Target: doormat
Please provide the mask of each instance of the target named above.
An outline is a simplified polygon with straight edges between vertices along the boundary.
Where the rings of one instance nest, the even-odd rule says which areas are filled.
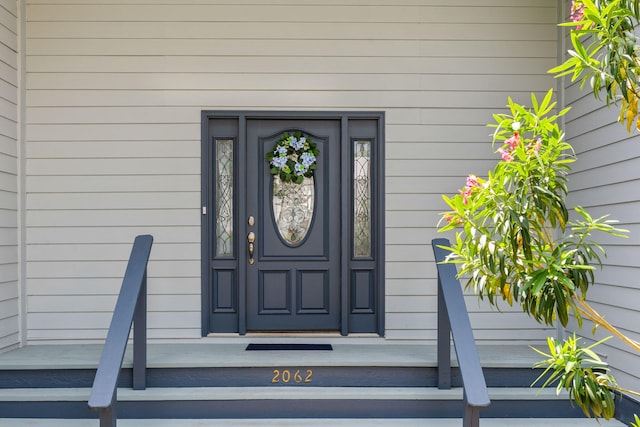
[[[328,344],[282,344],[272,343],[270,344],[250,344],[246,347],[245,351],[265,351],[282,350],[289,351],[310,350],[331,351],[333,350],[332,345]]]

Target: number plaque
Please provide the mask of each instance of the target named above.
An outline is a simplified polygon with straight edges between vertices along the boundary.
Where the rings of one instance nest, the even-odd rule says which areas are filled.
[[[273,375],[271,381],[272,384],[307,384],[312,383],[313,370],[309,369],[273,369]]]

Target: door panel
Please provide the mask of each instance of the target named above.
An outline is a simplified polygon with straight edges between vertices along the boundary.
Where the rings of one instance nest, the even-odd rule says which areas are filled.
[[[256,119],[247,121],[247,168],[246,217],[252,216],[257,220],[247,230],[255,233],[254,254],[254,264],[246,264],[247,320],[247,331],[295,330],[340,330],[340,193],[340,122],[336,120],[272,120]],[[320,152],[313,181],[314,191],[314,212],[306,236],[298,243],[292,245],[282,238],[276,223],[273,201],[274,190],[273,181],[266,155],[285,132],[300,131],[311,138],[317,145]]]

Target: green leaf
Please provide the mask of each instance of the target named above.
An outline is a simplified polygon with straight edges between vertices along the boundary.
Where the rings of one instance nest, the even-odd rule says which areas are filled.
[[[555,74],[559,74],[554,77],[561,77],[569,74],[572,72],[572,68],[579,66],[580,62],[577,58],[573,57],[568,59],[563,63],[559,65],[548,70],[548,73]]]
[[[576,34],[572,32],[570,36],[571,38],[572,44],[575,50],[573,51],[569,51],[570,54],[579,58],[584,62],[588,63],[588,60],[590,57],[582,43]]]
[[[529,293],[534,295],[539,293],[542,288],[547,280],[547,270],[538,270],[532,274],[531,280],[523,287],[522,291],[529,291]]]
[[[553,91],[551,88],[546,94],[541,104],[540,105],[539,109],[537,109],[537,113],[539,116],[543,116],[547,114],[553,107],[553,105],[551,105],[550,106],[553,95]]]

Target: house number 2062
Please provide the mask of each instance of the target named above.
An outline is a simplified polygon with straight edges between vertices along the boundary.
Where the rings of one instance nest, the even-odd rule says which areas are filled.
[[[313,371],[311,369],[295,370],[295,371],[287,369],[274,369],[272,378],[270,383],[277,384],[288,384],[293,383],[297,384],[310,383],[312,382]]]

